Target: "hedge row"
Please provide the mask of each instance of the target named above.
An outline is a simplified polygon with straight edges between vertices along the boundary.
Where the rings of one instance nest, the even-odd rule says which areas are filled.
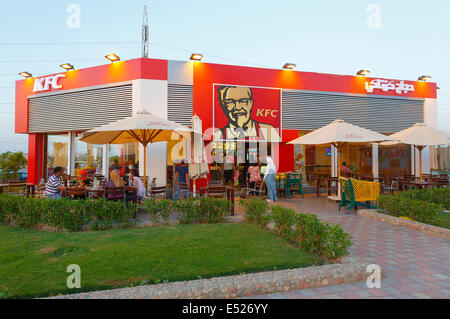
[[[293,241],[310,252],[316,253],[328,259],[336,258],[348,255],[348,248],[353,244],[350,240],[351,236],[342,230],[340,226],[335,224],[331,225],[318,219],[316,215],[311,214],[298,213],[294,210],[277,205],[273,205],[270,210],[266,201],[258,199],[251,199],[249,200],[241,200],[241,203],[244,207],[247,220],[265,227],[268,223],[273,222],[276,230],[280,236],[289,240]]]
[[[379,212],[388,212],[392,215],[398,217],[407,217],[419,222],[428,224],[432,223],[438,213],[442,212],[445,209],[449,209],[450,188],[435,188],[431,189],[420,190],[416,189],[400,192],[394,195],[380,195],[378,199]]]
[[[6,194],[0,195],[0,224],[18,225],[31,228],[44,225],[54,227],[60,230],[79,231],[85,226],[89,225],[92,230],[102,230],[109,229],[116,225],[120,227],[127,227],[133,225],[134,208],[128,207],[125,203],[108,201],[104,199],[100,199],[96,201],[86,200],[77,200],[63,199],[57,200],[29,198]]]
[[[149,199],[144,201],[144,205],[150,215],[151,223],[160,223],[167,224],[169,221],[169,217],[176,212],[178,221],[183,224],[206,223],[221,223],[225,221],[225,217],[230,214],[230,203],[228,200],[220,198],[202,197],[199,199],[191,198],[178,201]]]

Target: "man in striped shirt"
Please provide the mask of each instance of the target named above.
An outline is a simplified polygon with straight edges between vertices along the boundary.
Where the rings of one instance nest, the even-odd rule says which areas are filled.
[[[61,197],[61,191],[63,188],[63,186],[61,182],[60,177],[62,174],[62,168],[60,167],[55,167],[54,170],[53,174],[48,180],[47,185],[46,183],[45,197],[51,199],[60,199]]]

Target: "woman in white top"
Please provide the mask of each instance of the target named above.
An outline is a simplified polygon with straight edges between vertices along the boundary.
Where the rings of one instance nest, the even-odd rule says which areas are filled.
[[[266,156],[266,162],[267,164],[265,172],[263,181],[265,181],[267,192],[267,200],[276,202],[278,201],[276,187],[276,180],[275,176],[276,172],[276,167],[274,163],[272,158],[270,156]]]
[[[130,172],[130,176],[129,180],[130,186],[131,186],[136,189],[137,195],[137,200],[139,201],[143,199],[145,195],[145,188],[143,184],[143,183],[139,177],[139,173],[138,169],[132,169]]]

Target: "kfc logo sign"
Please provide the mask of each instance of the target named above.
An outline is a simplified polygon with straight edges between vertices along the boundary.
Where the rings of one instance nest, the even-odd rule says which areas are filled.
[[[281,91],[277,89],[252,87],[232,85],[214,85],[214,140],[217,141],[221,140],[254,139],[272,141],[278,142],[281,138],[280,133],[281,122],[280,109],[280,99]]]
[[[57,74],[57,75],[40,78],[34,80],[34,85],[33,92],[37,92],[46,91],[50,90],[50,88],[57,89],[61,89],[63,85],[58,85],[58,81],[60,78],[64,78],[67,76],[64,74]]]

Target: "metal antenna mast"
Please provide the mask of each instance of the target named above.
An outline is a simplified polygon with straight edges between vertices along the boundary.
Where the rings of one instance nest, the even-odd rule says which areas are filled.
[[[148,6],[144,5],[144,10],[142,28],[142,57],[144,58],[148,58],[148,53],[149,45],[148,41],[149,39],[149,27],[148,22],[147,7]]]

